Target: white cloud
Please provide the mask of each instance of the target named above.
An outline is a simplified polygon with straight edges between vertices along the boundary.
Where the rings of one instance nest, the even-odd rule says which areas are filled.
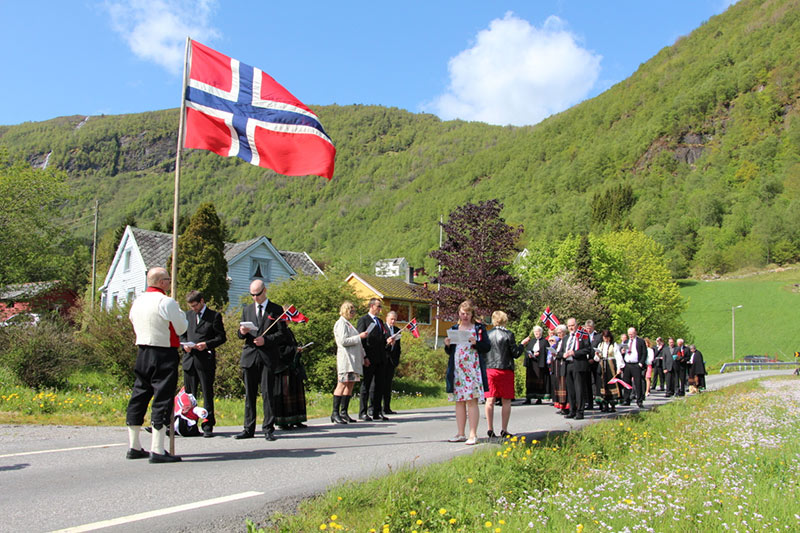
[[[449,61],[450,84],[447,91],[426,107],[444,119],[458,118],[502,125],[524,125],[535,124],[550,115],[561,111],[584,99],[599,77],[601,56],[580,46],[577,37],[565,29],[564,21],[555,16],[549,17],[540,29],[508,12],[503,19],[492,20],[488,28],[479,32],[473,47],[463,51]]]
[[[201,41],[208,41],[219,36],[218,32],[211,24],[211,18],[216,5],[216,0],[133,0],[113,1],[109,0],[104,5],[110,15],[113,29],[121,35],[136,56],[148,61],[152,61],[173,73],[178,74],[182,73],[186,36]]]

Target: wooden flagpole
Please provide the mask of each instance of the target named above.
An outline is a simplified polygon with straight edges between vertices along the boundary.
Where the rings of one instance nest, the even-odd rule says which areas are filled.
[[[177,262],[178,242],[179,220],[179,195],[181,160],[181,155],[183,143],[186,108],[185,101],[185,96],[187,84],[189,53],[191,40],[187,35],[185,49],[179,125],[176,155],[174,190],[173,223],[172,253],[171,276],[171,298],[177,298]],[[174,406],[171,402],[170,409],[170,454],[175,455],[175,448]]]

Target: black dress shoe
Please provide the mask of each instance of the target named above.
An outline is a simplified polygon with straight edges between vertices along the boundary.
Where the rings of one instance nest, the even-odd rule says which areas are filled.
[[[235,435],[234,438],[238,440],[239,439],[247,439],[252,438],[254,437],[254,433],[246,430]]]
[[[565,409],[561,409],[559,412],[559,414],[564,415],[568,415],[569,413],[569,411]]]
[[[531,399],[526,398],[523,402],[523,405],[531,405]]]
[[[541,405],[543,403],[542,400],[543,399],[537,399],[535,403],[535,405]]]
[[[565,418],[572,419],[576,417],[576,415],[572,413],[569,413],[565,415]]]
[[[385,414],[394,415],[398,413],[390,409],[387,409],[384,412]]]
[[[577,413],[574,418],[577,420],[581,420],[584,419],[584,414],[582,413]]]
[[[136,449],[130,448],[126,454],[126,459],[136,459],[147,458],[150,456],[149,452],[142,449]]]
[[[373,420],[387,421],[391,420],[390,419],[382,414],[378,414],[380,415],[373,415]]]
[[[179,456],[172,455],[165,451],[165,454],[159,454],[152,452],[150,454],[149,463],[168,463],[181,462],[181,457]]]
[[[643,402],[637,402],[637,405],[639,409],[643,408]]]
[[[368,415],[359,415],[358,420],[365,421],[371,421],[374,419]]]
[[[302,423],[298,423],[294,424],[294,427],[299,429],[303,429],[308,427],[308,426]]]
[[[274,431],[272,430],[268,430],[265,434],[265,439],[268,441],[276,441],[277,439],[274,434]]]
[[[203,431],[203,437],[205,438],[209,438],[213,437],[213,429],[211,428],[204,428]]]

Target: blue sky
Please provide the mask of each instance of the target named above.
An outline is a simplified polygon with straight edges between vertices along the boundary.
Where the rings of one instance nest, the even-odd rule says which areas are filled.
[[[0,85],[0,124],[5,125],[69,115],[123,114],[179,107],[183,50],[186,35],[270,74],[307,105],[374,104],[436,114],[444,119],[478,120],[494,124],[531,124],[598,94],[632,74],[639,65],[734,2],[727,0],[618,1],[604,2],[584,0],[430,1],[383,2],[170,0],[23,0],[0,0],[0,45],[5,82]]]

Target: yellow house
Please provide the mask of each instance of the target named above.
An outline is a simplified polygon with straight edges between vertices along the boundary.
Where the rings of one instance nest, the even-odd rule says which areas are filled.
[[[366,301],[372,298],[380,298],[383,303],[384,316],[390,310],[396,312],[398,325],[403,326],[415,317],[421,335],[433,340],[437,335],[440,339],[446,337],[446,330],[452,326],[454,322],[435,319],[436,311],[427,300],[423,299],[413,289],[419,284],[410,283],[401,278],[393,277],[382,277],[352,273],[344,280],[353,287],[354,291],[359,298]]]

